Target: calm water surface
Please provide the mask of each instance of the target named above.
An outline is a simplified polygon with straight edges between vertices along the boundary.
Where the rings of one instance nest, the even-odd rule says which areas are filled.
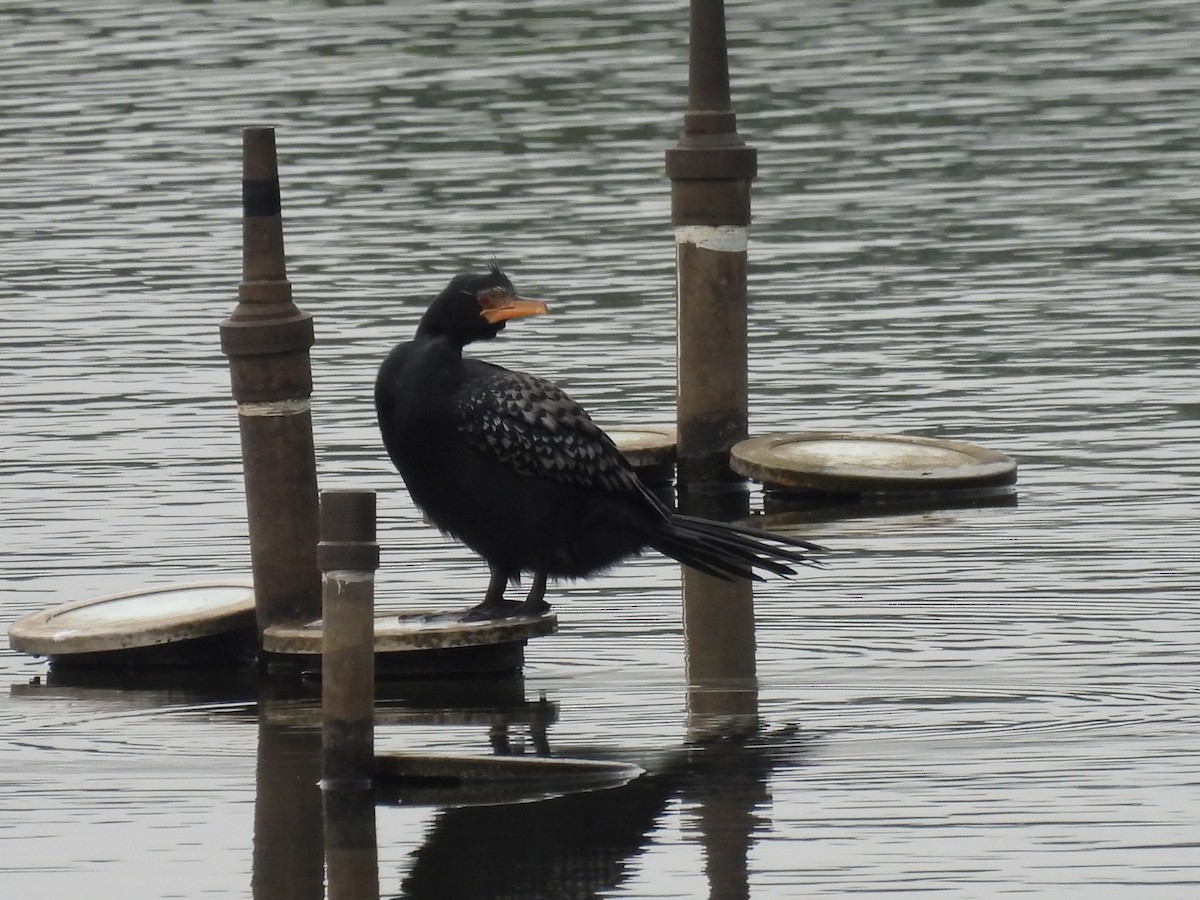
[[[727,4],[740,131],[760,151],[751,257],[753,430],[844,429],[960,438],[1009,452],[1021,465],[1017,506],[814,518],[802,532],[836,549],[829,569],[757,589],[760,742],[679,761],[686,707],[678,567],[649,557],[554,594],[561,633],[531,644],[520,697],[554,704],[553,752],[634,761],[665,774],[609,796],[473,810],[414,805],[379,809],[380,880],[385,897],[696,897],[905,896],[1200,897],[1200,737],[1197,488],[1200,255],[1200,17],[1191,2],[743,2]],[[553,299],[553,315],[512,328],[485,356],[556,378],[605,422],[669,422],[673,416],[673,250],[661,150],[676,138],[686,77],[684,3],[213,3],[3,5],[0,14],[0,493],[5,513],[0,622],[70,599],[249,571],[235,417],[216,333],[240,279],[240,127],[264,122],[278,126],[289,265],[299,304],[317,317],[315,418],[322,486],[380,488],[384,603],[472,603],[487,583],[483,565],[423,525],[379,448],[369,398],[375,365],[452,273],[497,255],[524,291]],[[10,651],[0,637],[0,892],[5,898],[274,896],[320,896],[320,804],[303,704],[258,701],[254,686],[47,685],[45,663]],[[436,751],[490,753],[486,717],[438,716],[401,696],[378,728],[380,746]],[[622,830],[598,837],[575,829],[611,815]],[[532,752],[536,728],[516,717],[511,738]],[[497,883],[460,881],[472,867]]]

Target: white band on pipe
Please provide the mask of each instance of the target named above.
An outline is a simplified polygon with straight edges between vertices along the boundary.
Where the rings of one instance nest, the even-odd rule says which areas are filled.
[[[286,416],[302,414],[310,411],[311,406],[309,398],[261,402],[241,402],[237,404],[238,414],[242,416],[257,417]]]
[[[323,573],[323,580],[340,583],[363,583],[374,582],[374,571],[364,571],[340,569],[328,571]]]
[[[725,252],[746,252],[748,247],[748,226],[718,226],[688,225],[675,227],[676,244],[691,244],[703,249]]]

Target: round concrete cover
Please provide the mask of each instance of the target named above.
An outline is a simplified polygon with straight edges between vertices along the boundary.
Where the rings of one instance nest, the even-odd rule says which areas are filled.
[[[1012,484],[1016,479],[1016,462],[1002,453],[965,443],[921,437],[827,432],[810,432],[791,434],[773,434],[741,441],[731,449],[731,467],[739,474],[758,480],[769,486],[843,492],[932,491],[988,487]]]
[[[532,617],[462,622],[461,618],[465,610],[450,612],[439,610],[408,610],[403,612],[376,612],[374,627],[375,652],[381,653],[457,648],[520,641],[553,633],[557,628],[557,615],[551,610]],[[263,636],[263,648],[269,652],[302,655],[320,655],[323,651],[323,623],[319,620],[305,624],[279,624],[266,627]]]
[[[630,425],[604,428],[628,462],[636,468],[674,463],[676,450],[676,433],[673,427],[650,425],[638,426]]]
[[[251,584],[238,582],[208,582],[157,588],[105,596],[66,604],[22,617],[12,624],[9,633],[11,646],[20,652],[49,656],[110,651],[151,646],[229,632],[253,626],[255,613],[254,594]]]

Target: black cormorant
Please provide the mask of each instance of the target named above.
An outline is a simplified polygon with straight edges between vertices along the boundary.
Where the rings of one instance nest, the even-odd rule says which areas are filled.
[[[584,577],[650,547],[688,566],[717,577],[761,579],[755,568],[778,574],[793,574],[792,563],[813,564],[807,552],[823,549],[814,544],[733,525],[673,513],[646,488],[609,437],[561,388],[543,379],[463,356],[464,345],[496,337],[508,320],[546,312],[546,303],[519,297],[508,277],[494,263],[486,274],[458,274],[426,310],[413,339],[394,348],[380,367],[375,388],[375,405],[384,444],[416,504],[438,528],[462,541],[487,561],[492,574],[484,600],[467,615],[475,619],[541,614],[549,608],[544,599],[547,578]],[[506,583],[518,581],[522,573],[532,574],[532,586],[524,603],[503,599]]]

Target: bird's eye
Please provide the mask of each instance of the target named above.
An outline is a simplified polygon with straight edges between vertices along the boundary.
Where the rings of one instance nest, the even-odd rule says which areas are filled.
[[[480,291],[477,295],[477,299],[481,307],[485,309],[494,307],[498,301],[507,296],[507,291],[501,287],[491,287]]]

